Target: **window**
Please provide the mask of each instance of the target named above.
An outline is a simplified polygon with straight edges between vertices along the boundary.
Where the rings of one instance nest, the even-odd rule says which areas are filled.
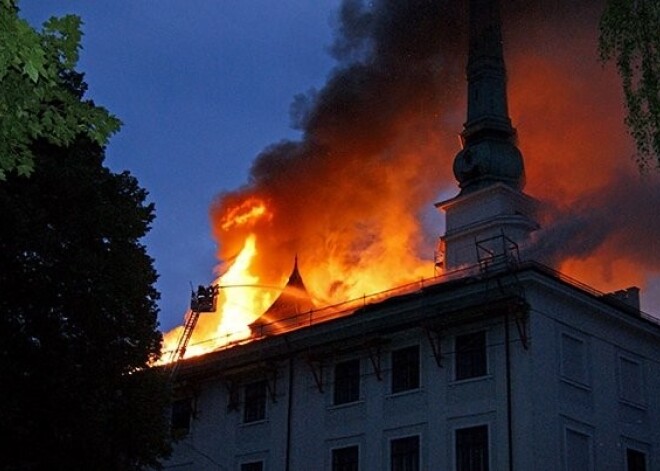
[[[359,467],[359,450],[357,445],[340,448],[332,449],[332,471],[358,471]]]
[[[420,382],[420,361],[419,346],[413,346],[393,351],[391,356],[392,362],[392,393],[396,393],[419,388]]]
[[[457,336],[455,342],[455,357],[456,361],[455,368],[455,374],[456,380],[461,380],[487,375],[486,337],[485,331],[475,333]]]
[[[264,468],[262,460],[257,462],[253,462],[245,463],[241,464],[240,470],[243,471],[263,471]]]
[[[642,404],[645,402],[644,386],[641,364],[636,361],[625,357],[619,357],[620,391],[620,398],[631,403]]]
[[[335,365],[334,384],[334,404],[338,405],[353,402],[359,400],[360,388],[360,360],[356,359],[339,363]]]
[[[626,448],[626,471],[647,471],[646,459],[646,455],[644,452],[630,448]]]
[[[568,471],[593,471],[591,455],[592,451],[591,440],[591,436],[587,434],[568,428],[565,431],[565,454],[566,464],[565,469]]]
[[[247,384],[244,389],[244,407],[243,422],[246,423],[258,421],[265,419],[265,414],[267,390],[266,381],[259,381],[253,383]]]
[[[420,467],[419,458],[419,436],[411,436],[392,440],[390,444],[391,464],[391,471],[419,471]]]
[[[564,378],[583,384],[588,384],[587,366],[586,347],[584,341],[571,335],[563,333],[561,337],[561,373]]]
[[[456,430],[455,434],[456,458],[456,471],[489,471],[488,436],[488,425],[480,425]]]
[[[185,435],[189,432],[193,409],[192,406],[192,398],[184,398],[176,400],[172,403],[171,412],[171,429],[173,434],[180,436]]]

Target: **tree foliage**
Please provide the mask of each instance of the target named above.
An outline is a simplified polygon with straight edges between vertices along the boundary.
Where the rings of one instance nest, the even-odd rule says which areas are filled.
[[[656,0],[608,0],[600,23],[600,54],[604,61],[615,60],[622,81],[627,111],[626,123],[637,148],[637,161],[641,170],[660,169],[660,2]]]
[[[81,133],[100,145],[104,145],[110,136],[119,129],[120,121],[106,110],[90,101],[85,101],[73,91],[63,85],[74,71],[78,60],[81,35],[81,20],[73,15],[48,19],[40,33],[18,16],[17,0],[0,0],[0,180],[4,180],[8,172],[15,171],[20,175],[28,175],[34,170],[34,158],[30,146],[31,141],[40,138],[57,145],[68,145]]]
[[[161,334],[157,329],[156,276],[152,260],[140,242],[154,217],[153,205],[146,203],[146,192],[128,172],[117,174],[104,167],[104,144],[119,127],[119,120],[84,97],[86,87],[82,75],[75,71],[81,37],[79,17],[69,16],[48,19],[40,33],[19,17],[16,0],[0,0],[0,181],[0,301],[0,434],[3,438],[3,455],[0,461],[2,470],[135,470],[158,466],[158,459],[169,454],[169,427],[164,412],[169,402],[167,380],[160,371],[147,367],[160,356]]]
[[[0,230],[0,313],[0,434],[3,438],[5,469],[29,470],[54,469],[140,469],[168,451],[166,418],[163,413],[168,401],[165,380],[155,369],[146,368],[160,353],[161,334],[157,331],[157,293],[153,286],[157,276],[140,240],[153,218],[153,206],[145,203],[146,193],[129,173],[115,174],[103,166],[104,149],[83,135],[64,148],[40,139],[30,149],[37,164],[30,179],[10,173],[0,187],[0,214],[4,215]]]

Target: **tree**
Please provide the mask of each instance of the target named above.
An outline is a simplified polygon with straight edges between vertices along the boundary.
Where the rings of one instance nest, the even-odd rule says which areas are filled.
[[[30,146],[31,141],[40,138],[57,145],[68,145],[81,133],[100,145],[106,144],[109,137],[119,129],[120,121],[103,108],[82,100],[63,84],[74,70],[78,59],[81,38],[80,19],[73,15],[50,19],[44,25],[40,33],[18,16],[17,0],[0,0],[0,180],[4,180],[8,172],[16,171],[19,175],[28,175],[34,170],[34,158]]]
[[[622,82],[627,112],[625,121],[637,147],[637,163],[642,171],[654,168],[660,171],[660,2],[656,0],[608,0],[600,23],[600,53],[603,61],[615,60]]]
[[[67,145],[55,144],[45,137],[31,143],[29,150],[36,164],[30,179],[11,172],[0,185],[0,380],[0,434],[3,438],[3,469],[18,470],[67,469],[124,470],[141,469],[147,465],[157,466],[157,459],[169,452],[167,419],[164,412],[168,402],[166,380],[156,369],[147,367],[160,355],[161,335],[157,329],[157,292],[153,286],[157,278],[152,260],[139,240],[145,235],[154,216],[153,205],[145,202],[147,193],[129,173],[114,173],[103,166],[104,149],[82,132]],[[68,84],[75,97],[85,88],[80,75],[70,74]]]

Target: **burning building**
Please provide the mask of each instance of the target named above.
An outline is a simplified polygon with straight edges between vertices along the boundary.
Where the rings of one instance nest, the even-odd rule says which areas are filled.
[[[641,312],[636,288],[604,294],[542,263],[557,262],[562,235],[570,234],[580,244],[564,249],[561,269],[608,248],[607,235],[587,234],[586,212],[602,225],[609,217],[594,210],[602,199],[558,205],[537,181],[548,168],[527,170],[510,115],[498,1],[470,0],[467,117],[452,168],[460,189],[458,195],[435,205],[447,215],[436,262],[421,259],[414,249],[423,237],[409,210],[438,190],[412,181],[424,172],[424,156],[444,148],[421,115],[432,114],[438,99],[430,90],[439,76],[436,50],[455,40],[446,32],[424,41],[400,33],[403,24],[425,32],[438,27],[432,20],[441,9],[446,22],[460,21],[459,2],[380,2],[386,29],[373,28],[372,42],[354,41],[365,33],[358,26],[335,46],[340,57],[368,56],[339,74],[314,99],[314,107],[301,105],[300,120],[306,135],[300,143],[282,143],[264,152],[255,163],[251,185],[222,197],[212,211],[216,234],[223,240],[221,257],[230,262],[215,286],[217,312],[193,312],[200,323],[186,351],[198,355],[176,362],[172,427],[179,440],[166,467],[179,469],[286,470],[454,469],[458,471],[517,470],[648,470],[660,467],[660,396],[660,322]],[[346,2],[341,12],[348,24],[361,25],[358,2]],[[377,106],[379,119],[370,122],[368,140],[358,131],[370,105]],[[309,175],[328,175],[340,181],[329,188],[311,186]],[[536,181],[538,201],[523,192],[529,180]],[[634,253],[622,233],[614,231],[621,250]],[[570,185],[553,182],[553,189],[570,199]],[[369,155],[378,155],[384,170],[375,175]],[[339,185],[357,175],[359,189]],[[408,143],[425,138],[411,156]],[[367,82],[371,91],[366,97],[358,90]],[[452,67],[445,67],[444,79],[451,82]],[[589,183],[597,191],[598,174]],[[387,95],[387,107],[377,105]]]

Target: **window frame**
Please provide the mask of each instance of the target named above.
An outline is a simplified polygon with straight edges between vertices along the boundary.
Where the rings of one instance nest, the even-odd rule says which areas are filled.
[[[354,358],[335,363],[333,370],[333,387],[332,404],[336,406],[354,403],[360,401],[361,387],[361,362],[359,358]]]
[[[453,429],[454,450],[454,462],[456,471],[489,471],[491,468],[491,438],[490,425],[487,423],[478,423],[475,424],[459,427]],[[466,446],[459,442],[461,441],[459,435],[471,431],[478,430],[476,429],[485,430],[485,440],[482,446],[484,447],[484,455],[481,469],[474,470],[470,464],[468,468],[463,469],[461,461],[463,450],[458,449]]]
[[[569,331],[562,330],[559,335],[559,373],[562,380],[570,384],[583,387],[589,391],[591,388],[591,373],[590,346],[588,337]],[[568,370],[566,362],[570,355],[566,352],[567,346],[564,339],[577,342],[581,344],[582,352],[580,370],[580,378],[573,376],[571,371]]]
[[[259,380],[244,385],[243,392],[243,408],[242,423],[247,424],[264,421],[266,419],[267,389],[267,380]]]
[[[421,456],[421,434],[411,434],[413,435],[400,436],[389,439],[389,467],[390,471],[419,471],[422,469]],[[406,455],[411,455],[412,446],[407,452],[401,452],[395,449],[396,444],[402,444],[409,440],[414,440],[416,443],[412,457],[416,460],[413,468],[409,467],[410,463],[400,464],[394,458],[405,459],[410,457]]]
[[[194,406],[192,397],[182,397],[171,402],[170,421],[170,428],[172,435],[179,436],[179,437],[188,435],[190,432],[194,415]],[[184,414],[187,419],[185,424],[177,422],[183,421]]]
[[[265,464],[263,460],[258,460],[254,461],[248,461],[240,463],[240,468],[239,466],[240,471],[264,471],[265,469]],[[250,468],[254,465],[259,465],[258,468],[253,468],[255,469]]]
[[[454,381],[462,381],[485,377],[489,375],[488,354],[488,337],[486,329],[477,331],[455,335],[454,340],[454,354],[455,358],[454,365]],[[470,348],[459,344],[462,339],[472,338],[476,338],[478,335],[484,344],[477,347]]]
[[[563,470],[568,471],[570,467],[568,452],[569,438],[569,433],[583,436],[587,438],[588,450],[587,449],[588,467],[580,471],[595,471],[594,440],[594,434],[592,428],[571,421],[563,427],[562,454]]]
[[[351,444],[347,445],[333,447],[330,451],[330,469],[333,471],[359,471],[360,467],[360,446],[357,444]],[[356,452],[355,461],[352,463],[339,463],[335,460],[339,453],[345,452],[349,450]],[[355,466],[352,468],[344,468],[343,466],[349,465],[354,463]]]
[[[390,355],[391,365],[391,374],[390,389],[392,394],[397,394],[420,389],[421,385],[421,349],[419,344],[416,344],[392,350]],[[414,350],[414,354],[409,353]]]
[[[617,371],[618,393],[619,400],[626,404],[635,406],[644,410],[647,406],[646,377],[645,366],[643,360],[627,353],[619,352],[617,355]],[[630,386],[625,380],[623,372],[623,362],[638,366],[639,383],[636,388],[631,388],[639,393],[639,397],[632,397],[628,394]]]
[[[634,447],[626,446],[625,449],[625,457],[626,471],[648,471],[648,456],[646,452],[642,450],[638,449]],[[643,466],[641,469],[637,467],[634,468],[630,466],[632,465],[630,458],[631,452],[639,454],[643,461]]]

